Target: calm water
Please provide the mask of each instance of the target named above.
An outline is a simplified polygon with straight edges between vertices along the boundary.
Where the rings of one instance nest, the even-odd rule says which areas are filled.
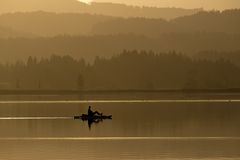
[[[5,159],[9,160],[18,159],[30,160],[34,159],[59,160],[68,159],[72,160],[85,159],[99,160],[114,159],[119,160],[142,159],[158,159],[169,160],[184,159],[225,160],[240,159],[240,101],[215,101],[211,100],[203,101],[164,101],[160,100],[144,101],[128,101],[124,100],[118,101],[111,100],[103,101],[80,101],[75,98],[74,101],[63,101],[67,98],[60,97],[52,99],[49,97],[28,97],[24,102],[22,98],[9,98],[0,97],[3,101],[0,101],[0,159]],[[106,120],[92,125],[90,130],[87,123],[80,120],[74,120],[72,116],[87,112],[88,105],[92,105],[94,109],[104,113],[113,115],[113,120]]]

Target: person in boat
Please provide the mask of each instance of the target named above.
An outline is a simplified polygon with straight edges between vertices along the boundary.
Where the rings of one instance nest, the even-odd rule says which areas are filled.
[[[93,112],[91,109],[91,106],[89,106],[88,111],[88,116],[92,116],[91,117],[96,115],[101,116],[102,116],[102,113],[100,113],[97,111]]]

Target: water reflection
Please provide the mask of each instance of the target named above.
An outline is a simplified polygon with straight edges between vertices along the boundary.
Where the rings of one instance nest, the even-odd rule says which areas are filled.
[[[0,155],[1,159],[12,160],[30,160],[34,159],[39,160],[61,160],[65,159],[72,160],[86,159],[91,160],[137,160],[141,159],[156,160],[228,160],[239,160],[240,155],[239,151],[240,145],[240,141],[235,139],[231,140],[227,139],[216,140],[192,139],[193,140],[162,139],[158,140],[154,139],[140,139],[134,140],[125,139],[121,140],[101,139],[82,140],[68,139],[35,139],[36,138],[27,140],[23,139],[0,140],[1,145],[0,148]]]
[[[82,120],[84,122],[88,122],[88,125],[90,131],[93,124],[97,124],[104,121],[105,120],[112,120],[112,116],[104,116],[93,118],[84,117],[80,116],[76,116],[74,117],[0,117],[0,120],[10,120],[8,121],[13,120],[69,120],[73,119],[78,120]]]
[[[113,103],[111,104],[117,103],[115,104],[122,103],[126,104],[135,103],[240,103],[240,99],[150,99],[152,100],[146,99],[137,99],[133,100],[128,99],[124,100],[10,100],[8,101],[4,100],[0,100],[0,104],[17,104],[15,105],[22,104],[92,104]]]
[[[88,127],[90,131],[93,124],[97,124],[104,121],[105,120],[112,120],[112,116],[106,116],[102,115],[98,116],[93,116],[89,117],[88,115],[84,114],[81,116],[75,116],[74,119],[77,120],[79,119],[85,122],[88,122]]]
[[[73,117],[0,117],[0,120],[66,120],[73,119]]]
[[[90,131],[91,129],[91,127],[93,123],[96,124],[100,123],[98,122],[103,122],[103,120],[101,119],[91,119],[89,120],[88,121],[88,126]]]
[[[0,104],[0,117],[5,117],[0,122],[0,129],[1,127],[0,137],[22,137],[29,136],[40,137],[44,136],[49,137],[59,136],[66,137],[101,137],[105,136],[114,137],[128,136],[133,137],[157,137],[161,136],[180,137],[202,136],[207,137],[235,137],[240,135],[240,110],[239,103],[158,103],[123,103],[100,103],[93,108],[105,114],[114,114],[114,121],[107,120],[96,126],[94,122],[91,123],[92,127],[90,133],[88,127],[88,120],[84,123],[79,120],[73,120],[73,116],[80,113],[86,113],[88,105],[94,105],[92,104],[11,104]],[[70,119],[49,119],[49,117],[65,117]],[[22,117],[23,120],[18,120],[12,117]],[[27,117],[39,117],[41,118],[30,118],[33,120],[28,120]],[[3,120],[9,117],[13,120]],[[41,117],[46,117],[47,119],[42,120]]]
[[[144,101],[110,101],[106,102],[96,101],[92,101],[86,104],[82,101],[59,101],[56,103],[48,101],[42,102],[32,102],[0,104],[0,126],[1,130],[0,135],[0,155],[1,159],[16,159],[16,157],[21,157],[21,159],[48,159],[66,159],[75,160],[79,159],[102,160],[106,160],[115,159],[119,160],[140,159],[162,159],[170,160],[183,159],[194,160],[198,159],[215,160],[235,160],[240,158],[240,154],[239,150],[240,146],[240,103],[231,101],[193,101],[162,101],[161,100],[148,102]],[[91,120],[74,119],[74,115],[81,113],[86,113],[87,106],[91,105],[95,105],[94,109],[106,114],[110,113],[114,115],[114,120],[95,119]]]

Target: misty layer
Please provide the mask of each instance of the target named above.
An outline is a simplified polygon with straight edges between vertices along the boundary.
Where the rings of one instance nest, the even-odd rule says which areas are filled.
[[[81,2],[77,0],[0,0],[0,14],[4,13],[15,12],[25,12],[44,11],[48,12],[67,13],[85,13],[105,15],[119,17],[136,17],[157,18],[172,19],[180,16],[189,15],[199,12],[202,9],[189,9],[167,8],[146,7],[128,6],[123,4],[103,3],[92,3],[89,5]]]
[[[210,12],[200,12],[196,14],[189,16],[181,17],[168,21],[161,19],[133,18],[119,18],[106,16],[85,14],[69,13],[58,13],[60,14],[52,13],[41,12],[21,13],[17,13],[0,15],[0,26],[13,30],[30,34],[31,35],[48,37],[60,35],[107,35],[130,34],[143,35],[149,37],[156,37],[162,34],[167,33],[185,33],[206,32],[204,33],[212,32],[216,32],[236,34],[240,34],[240,21],[239,23],[240,15],[240,10],[228,10],[221,12],[216,11]],[[18,33],[16,36],[9,34],[9,37],[19,37]],[[29,35],[24,36],[24,34],[21,35],[24,37],[28,37]],[[6,29],[6,36],[8,31]]]
[[[93,27],[93,32],[96,34],[127,34],[131,33],[154,37],[163,33],[169,33],[176,32],[181,33],[204,32],[212,32],[235,33],[240,33],[240,21],[237,19],[240,19],[240,10],[229,10],[221,12],[200,12],[194,15],[177,18],[173,20],[169,21],[158,19],[131,18],[127,19],[116,19],[103,23],[99,23]]]
[[[99,36],[92,36],[88,37],[80,36],[62,36],[51,38],[26,38],[4,39],[0,39],[0,44],[1,62],[11,62],[19,60],[25,61],[29,56],[34,56],[39,58],[44,57],[48,57],[53,54],[64,55],[69,55],[75,58],[84,58],[88,62],[92,62],[96,56],[105,57],[110,57],[119,53],[123,51],[124,49],[129,50],[151,50],[155,52],[167,52],[175,50],[191,56],[203,51],[216,51],[235,52],[240,51],[240,35],[236,35],[220,33],[211,33],[181,34],[173,33],[171,34],[164,34],[156,38],[150,38],[142,36],[132,35]]]
[[[1,62],[6,65],[1,65],[1,88],[6,89],[160,89],[205,88],[239,88],[239,78],[235,75],[239,75],[240,55],[240,10],[213,11],[209,12],[201,11],[182,14],[182,9],[137,8],[115,4],[97,4],[87,5],[74,0],[64,0],[60,2],[56,0],[45,1],[33,0],[24,0],[20,2],[15,0],[0,0],[2,13],[19,11],[23,12],[0,14],[0,44]],[[94,15],[90,10],[78,9],[93,7],[96,12],[100,7],[107,11],[102,15]],[[171,54],[158,54],[161,53],[168,53],[175,50],[183,55]],[[124,50],[137,50],[135,51],[116,55]],[[137,14],[127,12],[126,8],[132,11],[139,10]],[[150,53],[136,53],[141,50],[150,51]],[[170,12],[161,18],[163,11]],[[8,65],[8,62],[13,62],[14,65]],[[122,15],[122,11],[129,14]],[[49,59],[41,58],[53,56]],[[79,57],[85,60],[78,61]],[[139,11],[144,11],[142,16]],[[43,11],[35,11],[44,8]],[[112,13],[109,17],[108,11]],[[104,57],[100,59],[95,57]],[[151,13],[154,17],[147,13]],[[168,18],[172,16],[174,19]]]

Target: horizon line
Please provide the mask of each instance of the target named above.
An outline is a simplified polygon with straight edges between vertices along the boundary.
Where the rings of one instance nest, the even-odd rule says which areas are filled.
[[[0,100],[0,104],[80,104],[99,103],[240,103],[240,99],[193,99],[189,100],[175,99],[155,99],[149,100],[145,99],[140,99],[136,100],[46,100],[35,100],[37,101],[31,100],[11,100],[7,101],[3,100]]]
[[[103,2],[104,1],[100,2],[95,2],[97,1],[93,0],[89,2],[85,2],[81,0],[76,0],[89,6],[90,6],[95,3],[96,4],[109,4],[124,5],[130,7],[134,7],[145,8],[143,7],[150,8],[156,8],[160,9],[171,8],[180,9],[191,10],[195,10],[200,9],[204,11],[221,11],[221,12],[225,10],[238,9],[240,9],[240,7],[221,8],[203,7],[205,6],[193,7],[184,7],[171,5],[167,6],[160,6],[155,4],[154,6],[154,4],[150,5],[142,4],[133,4],[121,2],[111,2],[107,1]]]
[[[88,140],[86,141],[93,140],[240,140],[240,137],[1,137],[0,139],[1,141],[6,140],[43,140]]]

